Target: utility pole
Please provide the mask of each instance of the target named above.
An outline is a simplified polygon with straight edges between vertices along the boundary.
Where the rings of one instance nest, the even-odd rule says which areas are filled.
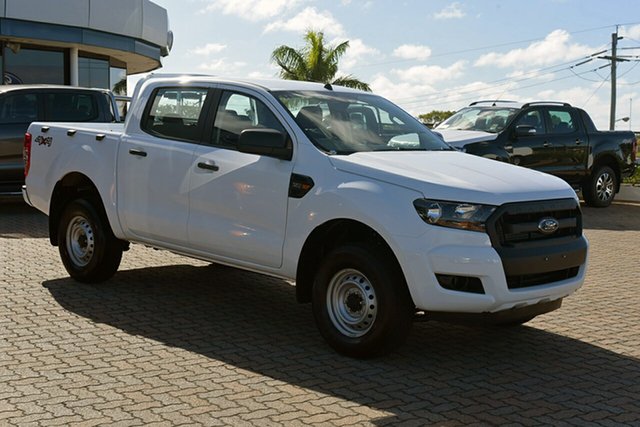
[[[612,34],[612,43],[611,68],[611,89],[610,122],[610,130],[614,130],[615,126],[617,88],[616,87],[617,82],[616,82],[617,60],[618,62],[617,53],[617,41],[623,37],[618,37],[618,28],[616,25],[616,32]]]

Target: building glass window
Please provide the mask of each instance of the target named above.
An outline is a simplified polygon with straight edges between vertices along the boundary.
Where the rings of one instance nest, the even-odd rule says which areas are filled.
[[[112,92],[116,95],[127,95],[127,77],[126,68],[112,67],[110,69],[110,88]],[[117,101],[118,110],[121,118],[124,118],[126,115],[128,107],[128,103],[124,101]]]
[[[30,49],[22,48],[11,49],[7,46],[4,50],[4,82],[10,84],[31,84],[35,83],[48,84],[65,84],[65,68],[64,53],[61,51],[57,51]]]
[[[122,68],[114,67],[110,67],[110,88],[113,93],[119,95],[127,95],[127,76],[126,69]]]
[[[83,57],[78,57],[78,69],[79,86],[109,89],[110,87],[110,69],[108,60]]]

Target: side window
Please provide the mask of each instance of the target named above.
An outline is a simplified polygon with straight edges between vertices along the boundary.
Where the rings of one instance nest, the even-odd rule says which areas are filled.
[[[16,93],[14,94],[8,94],[0,98],[0,123],[4,124],[19,123],[30,123],[37,120],[37,98],[35,94],[30,94]]]
[[[46,110],[48,115],[48,120],[62,122],[82,122],[96,120],[99,114],[95,99],[93,95],[84,93],[59,92],[57,93],[50,93],[45,95]]]
[[[142,122],[142,129],[151,134],[161,137],[172,139],[198,141],[202,110],[208,94],[208,88],[161,88],[156,90],[150,101]]]
[[[283,126],[265,104],[253,97],[243,94],[225,91],[222,94],[215,117],[211,143],[216,146],[234,149],[236,148],[239,136],[243,130],[251,128],[263,128],[274,129],[286,134],[286,132]]]
[[[515,124],[516,126],[521,125],[533,126],[536,130],[537,134],[545,133],[545,129],[543,117],[540,110],[535,110],[535,109],[527,112],[519,118]]]
[[[573,119],[570,111],[557,109],[549,109],[549,115],[551,127],[551,133],[558,133],[562,134],[575,132],[577,128]]]

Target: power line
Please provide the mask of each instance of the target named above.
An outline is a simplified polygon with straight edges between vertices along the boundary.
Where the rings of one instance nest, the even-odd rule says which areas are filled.
[[[431,56],[428,58],[436,58],[484,50],[526,43],[529,43],[544,40],[548,35],[535,38],[490,45],[448,52],[439,53]],[[415,61],[415,59],[397,59],[399,60],[388,61],[376,63],[359,65],[361,66],[352,67],[354,70],[398,63],[401,63]],[[572,31],[567,31],[568,34],[577,34],[595,31],[618,26],[616,25],[606,25],[587,29]],[[619,26],[624,26],[640,24],[640,22],[632,22],[634,23],[618,24]]]
[[[550,83],[568,79],[575,77],[572,75],[550,80],[543,82],[533,84],[512,89],[513,91],[517,91],[543,85]],[[452,99],[445,101],[439,102],[439,104],[444,105],[456,103],[461,103],[465,101],[473,100],[477,100],[478,96],[474,95],[473,97],[467,97]],[[403,105],[411,104],[420,105],[420,104],[429,102],[432,100],[425,100],[404,102],[400,102],[394,99],[393,101]],[[579,74],[585,74],[590,73],[596,71],[592,69]],[[477,89],[473,92],[477,93]],[[460,93],[456,94],[460,96]]]
[[[556,68],[571,64],[580,59],[589,58],[602,52],[597,52],[586,57],[582,57],[534,70],[525,73],[520,77],[507,77],[488,82],[488,86],[482,89],[484,90],[497,89],[503,86],[538,78],[548,75],[567,70],[581,64],[582,63],[576,64],[571,67],[567,67],[559,69],[554,69]],[[431,99],[434,99],[446,93],[442,91],[440,92],[432,92],[427,94],[417,95],[405,98],[401,98],[393,99],[397,102],[405,104],[415,102],[426,102]],[[457,92],[460,94],[473,93],[477,92],[477,89],[469,89]],[[541,71],[553,70],[546,73],[539,74]],[[490,85],[494,83],[498,83],[500,84]],[[532,77],[523,77],[529,75]]]

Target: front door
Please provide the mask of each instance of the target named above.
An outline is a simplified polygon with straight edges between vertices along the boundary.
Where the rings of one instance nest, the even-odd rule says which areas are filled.
[[[267,100],[261,99],[259,95],[229,89],[222,91],[211,130],[210,144],[197,146],[190,172],[190,215],[188,223],[189,246],[216,258],[231,259],[276,268],[282,264],[282,252],[286,228],[288,192],[293,165],[292,161],[280,160],[271,157],[238,152],[236,147],[240,131],[249,128],[271,128],[287,134],[281,122],[270,108]]]
[[[510,153],[512,163],[521,166],[538,170],[544,172],[551,172],[554,167],[556,148],[553,143],[549,139],[545,122],[544,113],[544,109],[540,108],[534,108],[526,111],[514,120],[514,127],[511,131],[513,136],[510,141],[511,145],[508,149]],[[535,130],[535,133],[523,136],[515,135],[515,128],[520,125],[532,126]]]

